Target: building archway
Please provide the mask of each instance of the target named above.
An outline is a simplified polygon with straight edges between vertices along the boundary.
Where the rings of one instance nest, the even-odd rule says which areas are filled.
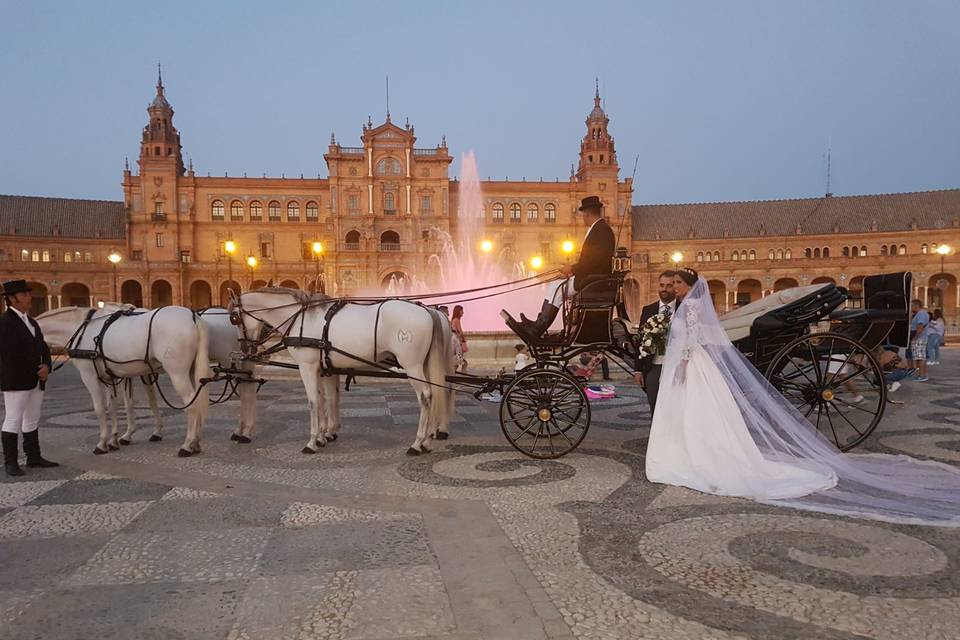
[[[90,290],[87,285],[80,283],[72,282],[66,284],[61,287],[61,301],[64,306],[91,307],[91,302]]]
[[[739,307],[761,299],[763,295],[762,283],[756,279],[749,278],[739,282],[737,288],[735,302],[735,306]]]
[[[28,281],[27,286],[31,289],[32,299],[30,314],[34,317],[49,310],[48,297],[48,290],[45,284],[34,281]]]
[[[391,270],[381,278],[381,286],[387,293],[395,294],[408,293],[411,282],[408,275],[403,270]]]
[[[778,292],[787,289],[798,287],[800,285],[796,279],[787,277],[777,279],[774,283],[773,291]]]
[[[624,302],[627,310],[628,315],[634,322],[638,322],[642,313],[643,301],[640,294],[641,290],[639,282],[634,278],[628,278],[624,280],[623,291]]]
[[[220,306],[227,307],[230,301],[229,289],[232,289],[235,295],[239,296],[242,292],[242,289],[239,283],[234,280],[226,280],[221,283],[219,290]]]
[[[400,251],[400,236],[396,231],[388,230],[380,234],[380,251]]]
[[[316,293],[320,293],[322,294],[326,293],[326,286],[325,279],[322,274],[318,279],[314,278],[310,279],[307,285],[307,291],[312,294]],[[319,290],[318,287],[318,282],[319,284]]]
[[[708,280],[708,286],[715,310],[719,313],[723,313],[727,311],[727,292],[725,283],[720,280]]]
[[[267,286],[267,281],[260,279],[255,279],[251,284],[249,290],[254,290],[263,288]]]
[[[811,284],[836,284],[836,281],[832,277],[826,276],[815,277],[811,282]]]
[[[162,279],[157,279],[151,286],[151,304],[152,308],[158,308],[172,305],[173,301],[172,288],[171,284],[167,281]]]
[[[120,291],[120,300],[122,303],[131,304],[137,307],[143,307],[143,290],[140,281],[130,279],[123,282]]]
[[[301,285],[293,280],[287,279],[280,282],[279,286],[292,289],[299,290],[301,289]]]
[[[958,309],[958,294],[957,277],[947,273],[937,273],[928,279],[926,291],[926,307],[931,311],[938,308],[942,309],[948,332],[952,333],[956,331],[956,326],[960,318],[960,309]]]
[[[848,294],[847,303],[847,307],[852,308],[862,308],[863,304],[863,276],[852,277],[847,285]]]
[[[212,292],[209,283],[203,280],[195,280],[190,287],[190,303],[192,308],[197,309],[203,309],[213,306]]]

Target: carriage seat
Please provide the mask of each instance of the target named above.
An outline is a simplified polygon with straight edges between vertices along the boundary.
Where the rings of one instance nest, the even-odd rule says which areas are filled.
[[[620,283],[619,279],[608,276],[595,276],[587,276],[585,285],[573,296],[573,306],[586,309],[607,308],[617,305]]]
[[[833,285],[816,284],[800,287],[796,287],[773,293],[756,301],[729,312],[719,318],[722,327],[733,342],[749,337],[754,323],[766,314],[800,300],[823,289],[833,287]]]

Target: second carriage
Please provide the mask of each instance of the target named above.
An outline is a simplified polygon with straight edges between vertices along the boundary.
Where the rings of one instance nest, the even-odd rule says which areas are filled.
[[[779,291],[724,315],[720,321],[733,343],[803,415],[841,450],[849,450],[863,442],[881,421],[887,402],[887,389],[878,355],[883,346],[904,347],[907,343],[911,273],[898,273],[864,277],[862,308],[845,307],[848,291],[829,282]],[[622,247],[614,258],[612,276],[590,279],[582,289],[563,303],[563,329],[535,340],[523,339],[535,363],[503,382],[499,421],[504,435],[517,450],[533,458],[557,458],[574,450],[583,440],[591,424],[591,407],[585,391],[586,380],[575,373],[570,361],[583,354],[602,354],[630,368],[636,361],[640,338],[627,316],[623,295],[623,282],[632,265]]]

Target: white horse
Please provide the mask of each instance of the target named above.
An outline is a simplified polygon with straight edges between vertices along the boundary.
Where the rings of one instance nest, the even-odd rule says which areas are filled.
[[[240,316],[245,337],[255,339],[266,325],[291,338],[319,339],[326,337],[336,350],[329,353],[330,363],[334,368],[376,370],[357,358],[370,362],[378,362],[391,353],[406,374],[417,396],[421,409],[417,435],[407,454],[416,455],[430,450],[428,444],[439,428],[445,434],[450,418],[450,394],[445,376],[453,372],[451,366],[453,360],[449,327],[440,311],[406,301],[391,299],[375,304],[347,303],[331,317],[325,336],[326,315],[335,300],[313,298],[296,290],[274,287],[243,293],[230,308]],[[311,426],[310,437],[302,453],[313,453],[328,440],[334,439],[339,428],[339,377],[320,375],[326,354],[314,345],[287,346],[288,351],[298,365],[310,407]]]
[[[48,343],[53,347],[67,348],[96,352],[95,338],[102,337],[99,355],[92,359],[72,358],[90,395],[99,421],[100,437],[94,453],[104,454],[117,445],[110,440],[105,410],[107,403],[107,387],[100,378],[110,376],[125,379],[147,376],[162,370],[169,375],[172,383],[185,407],[188,423],[185,441],[177,454],[184,457],[200,452],[200,434],[208,409],[208,392],[200,380],[211,375],[208,356],[208,336],[205,324],[196,321],[192,311],[182,307],[167,307],[116,319],[101,337],[101,331],[110,313],[97,312],[81,330],[90,309],[75,307],[64,307],[40,315],[37,319]]]

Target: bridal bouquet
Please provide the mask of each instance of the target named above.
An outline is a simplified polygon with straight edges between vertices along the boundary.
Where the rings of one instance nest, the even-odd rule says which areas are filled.
[[[657,314],[650,317],[640,328],[640,356],[644,358],[653,355],[664,355],[666,350],[666,346],[669,329],[669,324],[664,314]]]

